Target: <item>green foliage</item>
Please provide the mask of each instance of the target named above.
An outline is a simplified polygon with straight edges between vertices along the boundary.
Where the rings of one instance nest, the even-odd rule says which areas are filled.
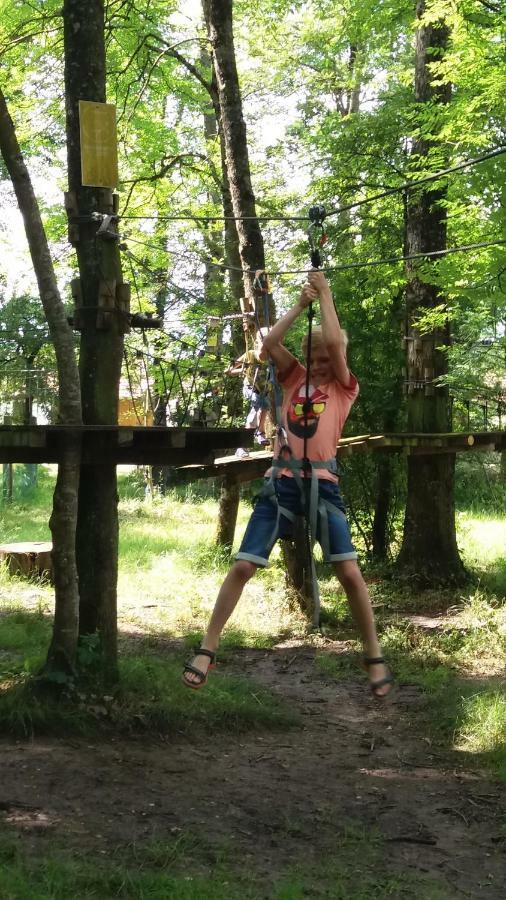
[[[36,481],[28,485],[23,465],[15,465],[13,477],[13,504],[7,503],[0,492],[0,507],[2,514],[0,521],[0,539],[2,543],[27,540],[50,540],[49,519],[55,482],[52,473],[44,466],[38,466]]]
[[[452,80],[452,101],[444,106],[413,102],[413,37],[417,26],[413,3],[380,4],[296,3],[266,0],[256,4],[253,29],[250,4],[234,3],[234,27],[256,201],[262,215],[302,214],[314,200],[326,204],[328,240],[323,253],[342,321],[350,333],[350,361],[361,382],[361,397],[349,421],[349,431],[403,430],[402,381],[405,270],[402,263],[368,264],[405,253],[403,194],[394,194],[340,213],[338,209],[504,143],[505,99],[504,14],[436,0],[425,5],[424,23],[443,20],[451,32],[445,59],[429,63],[434,78]],[[204,350],[207,316],[237,312],[224,271],[225,237],[220,223],[199,219],[222,215],[220,152],[209,91],[210,64],[201,22],[185,9],[185,19],[174,15],[181,4],[155,2],[130,5],[127,17],[113,4],[106,7],[108,76],[108,97],[118,108],[124,270],[133,290],[132,310],[153,311],[164,318],[164,333],[130,334],[126,342],[134,392],[141,392],[141,374],[150,373],[153,397],[184,394],[213,401],[210,386],[221,381],[226,356],[233,356],[244,340],[240,330],[233,327],[222,359]],[[449,374],[445,378],[454,393],[454,427],[467,428],[466,401],[477,395],[497,396],[504,376],[505,250],[499,247],[454,255],[419,266],[418,277],[436,282],[441,292],[440,307],[419,323],[422,330],[449,319],[456,341],[448,352]],[[4,76],[23,148],[36,172],[62,174],[59,151],[63,143],[61,8],[53,2],[30,6],[3,0],[0,36]],[[499,156],[450,176],[445,182],[449,246],[504,237],[504,167]],[[303,269],[308,263],[308,244],[300,222],[262,222],[269,269]],[[51,199],[45,201],[44,220],[55,250],[65,230],[64,216]],[[280,310],[295,297],[302,275],[275,282],[276,302]],[[232,383],[220,399],[228,420],[239,424],[243,412]],[[408,151],[415,137],[430,139],[430,152],[425,160],[413,161]],[[479,406],[471,409],[471,428],[481,427]],[[170,410],[174,423],[181,418],[182,408]],[[176,361],[182,378],[172,383]],[[171,215],[189,215],[189,221],[171,220]],[[497,417],[497,407],[488,410],[492,425]],[[136,375],[136,352],[144,353]],[[61,274],[67,283],[73,263]]]
[[[506,507],[506,482],[501,479],[500,462],[500,454],[466,453],[457,457],[456,470],[456,491],[455,495],[457,507],[461,510],[481,515],[486,511],[490,515],[496,514],[501,517]]]
[[[53,374],[55,367],[55,358],[40,300],[30,296],[13,296],[2,303],[0,298],[0,416],[9,415],[13,424],[29,424],[31,415],[37,411],[51,418],[56,407],[57,384]]]

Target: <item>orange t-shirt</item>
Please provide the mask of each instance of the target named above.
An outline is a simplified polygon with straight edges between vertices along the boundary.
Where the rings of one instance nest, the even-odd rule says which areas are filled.
[[[343,386],[337,379],[317,387],[309,384],[309,395],[312,405],[307,417],[307,455],[310,460],[316,462],[335,458],[337,445],[350,410],[359,392],[359,386],[356,378],[351,372],[349,386]],[[306,397],[306,368],[297,362],[288,370],[283,379],[279,379],[283,389],[282,422],[293,458],[302,459],[304,455],[305,419],[303,407]],[[338,481],[336,475],[325,469],[314,470],[318,478],[334,481]],[[294,477],[290,469],[280,469],[277,474]],[[277,438],[273,456],[278,456],[281,448]]]

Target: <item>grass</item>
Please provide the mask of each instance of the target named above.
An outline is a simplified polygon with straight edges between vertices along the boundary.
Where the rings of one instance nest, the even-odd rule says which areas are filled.
[[[80,689],[83,697],[77,705],[73,696],[48,706],[34,702],[30,677],[43,660],[50,636],[52,593],[48,586],[24,582],[0,572],[0,588],[3,600],[0,619],[0,673],[3,684],[0,695],[0,723],[13,732],[24,734],[46,728],[60,734],[66,727],[82,733],[99,728],[155,729],[170,733],[204,727],[227,729],[290,727],[295,721],[293,710],[283,709],[273,696],[240,679],[213,678],[206,692],[189,694],[180,683],[181,662],[202,634],[229,560],[213,543],[217,508],[214,494],[204,485],[175,488],[167,497],[146,501],[136,475],[120,477],[120,531],[119,620],[121,647],[121,688],[110,701],[101,702],[92,679]],[[501,744],[505,742],[504,705],[500,701],[500,676],[506,666],[506,609],[504,603],[506,576],[506,519],[497,513],[497,491],[491,491],[492,514],[483,510],[484,495],[476,479],[476,464],[465,461],[466,494],[460,489],[458,528],[462,555],[476,577],[467,592],[426,592],[415,596],[391,582],[374,580],[370,587],[382,635],[382,643],[398,679],[419,685],[426,693],[434,712],[432,727],[442,740],[466,754],[478,754],[500,774],[505,770]],[[286,637],[307,638],[308,626],[302,616],[287,605],[281,561],[275,551],[272,566],[247,585],[244,597],[224,637],[220,655],[225,662],[229,651],[240,646],[269,647]],[[52,470],[40,466],[38,485],[32,496],[3,509],[0,541],[49,536],[41,530],[47,519],[54,477]],[[324,632],[331,636],[355,638],[348,606],[336,580],[320,566]],[[357,671],[354,654],[321,655],[317,662],[331,677],[346,677]],[[429,630],[410,620],[410,612],[439,612],[450,609],[441,627]],[[240,536],[249,514],[249,505],[241,504],[237,532]]]
[[[504,673],[506,669],[506,607],[498,597],[487,595],[482,589],[474,589],[466,596],[462,596],[439,627],[428,629],[398,613],[386,614],[381,606],[378,614],[383,650],[399,682],[415,684],[423,690],[427,699],[425,711],[429,739],[464,754],[469,763],[487,768],[497,777],[506,782],[506,697],[504,693]],[[357,656],[361,653],[358,642],[353,641],[349,653],[334,655],[322,652],[316,660],[327,676],[342,679],[355,677]],[[423,602],[423,595],[418,595],[419,602]]]
[[[385,846],[378,833],[349,825],[341,834],[337,834],[332,850],[319,860],[289,869],[277,879],[244,869],[238,862],[236,853],[229,847],[213,847],[200,837],[184,831],[172,839],[121,848],[99,860],[83,853],[71,859],[68,853],[55,846],[45,859],[24,854],[18,843],[0,832],[0,896],[5,900],[65,900],[69,897],[90,898],[127,898],[133,900],[235,900],[300,900],[304,898],[325,896],[331,900],[383,900],[394,897],[416,898],[423,896],[424,900],[442,900],[449,895],[444,884],[412,874],[398,874],[390,870]]]
[[[136,478],[120,478],[120,538],[119,613],[121,685],[108,695],[93,682],[94,641],[84,642],[81,652],[90,672],[79,686],[67,686],[58,698],[37,695],[32,677],[44,659],[51,633],[52,591],[48,585],[12,578],[0,569],[0,730],[25,737],[37,733],[97,735],[124,734],[193,734],[211,731],[280,730],[298,726],[297,712],[251,680],[225,675],[229,657],[237,647],[270,647],[287,637],[308,641],[308,624],[287,603],[280,557],[274,553],[272,566],[249,583],[220,648],[222,672],[214,673],[205,692],[189,692],[180,682],[181,665],[202,633],[229,560],[213,543],[217,507],[215,497],[204,486],[175,489],[167,498],[146,501]],[[177,832],[162,840],[101,853],[82,850],[77,856],[48,840],[29,855],[22,842],[0,829],[0,899],[10,900],[67,900],[68,896],[159,900],[296,900],[324,896],[333,900],[382,900],[399,897],[439,900],[452,895],[447,885],[390,866],[388,848],[374,829],[346,828],[315,858],[304,851],[300,864],[282,871],[278,878],[250,869],[235,847],[211,845],[205,833]],[[412,724],[420,734],[461,756],[464,763],[506,779],[506,702],[499,680],[506,664],[505,547],[506,520],[495,507],[487,513],[474,494],[459,503],[458,522],[461,551],[476,577],[466,592],[427,592],[413,596],[392,582],[374,579],[370,586],[386,653],[399,680],[418,685],[426,695],[425,714]],[[319,654],[318,663],[330,678],[356,678],[356,644],[347,602],[334,577],[320,566],[324,632],[331,638],[350,638],[350,653]],[[47,521],[53,482],[52,473],[40,468],[37,492],[1,509],[0,541],[48,539]],[[439,628],[425,629],[411,616],[418,613],[446,613]],[[237,534],[241,534],[249,513],[248,504],[240,507]],[[287,834],[296,841],[296,823],[286,823]]]
[[[38,733],[57,735],[111,733],[141,733],[146,731],[167,736],[184,733],[189,734],[202,730],[240,732],[250,729],[286,729],[298,724],[297,713],[286,706],[275,696],[250,680],[219,674],[211,680],[205,692],[190,692],[181,684],[182,653],[160,656],[145,651],[140,655],[127,655],[120,661],[120,685],[107,694],[94,684],[92,678],[82,680],[78,686],[66,686],[54,696],[40,689],[33,677],[43,660],[43,656],[6,663],[4,656],[0,700],[0,722],[2,729],[12,734],[25,737]],[[3,635],[4,622],[0,622],[0,641]],[[12,629],[8,616],[6,631]]]

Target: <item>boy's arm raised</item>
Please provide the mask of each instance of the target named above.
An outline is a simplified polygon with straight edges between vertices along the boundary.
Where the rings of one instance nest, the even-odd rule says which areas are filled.
[[[346,336],[341,327],[335,308],[330,288],[323,272],[319,270],[315,270],[309,273],[308,280],[310,285],[320,296],[320,305],[322,336],[325,346],[328,352],[335,377],[345,388],[350,385],[350,372],[347,364],[346,353]]]
[[[260,357],[265,360],[269,356],[277,366],[279,376],[281,376],[297,361],[293,354],[284,347],[282,342],[289,329],[298,317],[305,309],[318,295],[318,291],[307,284],[303,287],[299,300],[281,319],[280,318],[264,338]]]

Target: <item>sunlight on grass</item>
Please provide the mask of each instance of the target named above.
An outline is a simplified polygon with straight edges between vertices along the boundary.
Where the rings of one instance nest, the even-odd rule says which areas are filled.
[[[488,587],[504,600],[506,596],[506,517],[497,517],[491,518],[484,514],[461,512],[457,514],[457,527],[459,544],[465,564],[486,580]]]
[[[5,565],[0,564],[0,616],[8,613],[13,609],[27,609],[42,608],[46,613],[54,608],[54,590],[48,583],[37,579],[30,581],[18,576],[10,576]]]
[[[204,631],[222,581],[230,563],[229,557],[214,544],[218,506],[214,500],[186,505],[169,498],[148,504],[133,500],[121,503],[120,520],[126,527],[127,534],[121,545],[119,585],[119,622],[133,624],[141,631],[153,633],[160,628],[176,637]],[[299,614],[290,611],[286,601],[286,593],[278,575],[271,570],[259,573],[248,585],[230,624],[235,633],[242,633],[244,642],[256,644],[272,641],[273,636],[293,628],[300,633],[306,628]],[[240,509],[238,530],[239,536],[249,514],[249,508],[244,504]],[[138,552],[144,545],[147,552]]]
[[[146,727],[187,728],[191,722],[202,722],[204,705],[209,717],[231,722],[255,717],[234,691],[242,691],[241,679],[212,678],[204,700],[198,692],[189,694],[180,684],[181,664],[204,630],[231,558],[214,543],[219,504],[202,489],[147,500],[120,481],[120,550],[118,596],[121,664],[126,691],[123,701],[108,709],[105,718],[116,727],[136,717]],[[381,631],[382,646],[399,682],[418,684],[426,693],[440,718],[439,727],[449,745],[458,732],[459,747],[470,746],[473,733],[483,755],[492,754],[483,743],[486,730],[494,734],[493,743],[501,738],[503,708],[498,700],[488,703],[496,712],[477,712],[497,690],[497,683],[485,683],[502,673],[506,666],[506,607],[501,587],[506,586],[506,521],[495,512],[493,518],[470,510],[458,513],[459,543],[466,562],[481,578],[465,591],[433,591],[422,596],[403,593],[385,580],[370,585]],[[0,567],[1,616],[0,621],[1,664],[9,701],[4,708],[4,721],[16,722],[27,729],[43,719],[30,719],[29,699],[23,696],[23,680],[41,664],[47,651],[54,600],[50,586],[11,577]],[[222,639],[222,660],[226,671],[226,654],[236,646],[269,647],[288,637],[310,641],[310,625],[299,611],[290,607],[279,550],[275,548],[269,568],[261,571],[248,584]],[[347,640],[349,652],[318,653],[317,664],[328,678],[357,678],[359,646],[347,603],[335,577],[318,562],[322,601],[322,632],[332,639]],[[46,529],[53,484],[51,473],[41,469],[40,483],[31,503],[13,504],[2,510],[3,539],[41,538],[40,526]],[[422,628],[406,615],[426,607],[448,612],[440,627]],[[471,678],[480,678],[482,699],[463,713],[463,699],[469,695],[459,686]],[[240,503],[236,535],[239,542],[251,510],[249,500]],[[75,729],[89,728],[89,710],[78,710]],[[54,709],[54,726],[63,727],[68,711]]]
[[[37,651],[42,643],[49,643],[51,632],[49,619],[45,617],[42,609],[34,614],[13,606],[7,615],[4,615],[0,621],[1,648],[5,651],[16,651],[29,654]]]
[[[464,708],[463,721],[456,737],[456,748],[476,753],[491,751],[501,746],[506,749],[506,697],[503,692],[495,691],[488,691],[479,693],[465,699],[463,704]]]
[[[459,726],[456,732],[454,745],[456,750],[471,754],[482,759],[484,765],[494,770],[500,780],[506,782],[506,697],[504,690],[490,689],[482,690],[462,698]]]

